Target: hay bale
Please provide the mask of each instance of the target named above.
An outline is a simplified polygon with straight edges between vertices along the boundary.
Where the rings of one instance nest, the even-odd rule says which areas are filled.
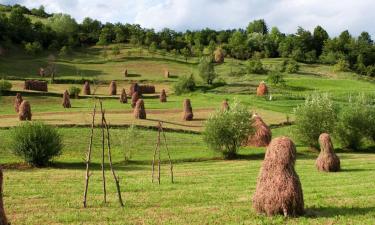
[[[109,88],[109,94],[112,95],[116,95],[117,93],[117,86],[115,81],[111,81]]]
[[[296,148],[293,142],[288,137],[279,137],[272,140],[267,149],[257,182],[256,190],[253,199],[253,206],[258,213],[264,213],[269,216],[277,214],[282,214],[285,216],[296,216],[304,214],[304,204],[302,188],[299,178],[294,168],[296,157]]]
[[[1,166],[0,169],[0,225],[7,225],[9,224],[7,220],[7,218],[5,214],[4,208],[3,197],[3,172]]]
[[[271,141],[272,137],[272,133],[270,128],[267,125],[262,119],[261,117],[256,114],[254,114],[252,118],[252,127],[254,128],[255,132],[254,134],[249,136],[245,145],[248,146],[259,147],[263,147],[268,146]]]
[[[146,119],[146,113],[143,99],[138,99],[138,101],[136,103],[133,113],[134,113],[134,117],[137,119]]]
[[[194,120],[193,119],[193,113],[191,104],[190,99],[185,99],[183,103],[183,109],[184,111],[183,120],[188,121]]]
[[[140,91],[138,83],[132,83],[130,87],[130,90],[129,91],[131,96],[136,92],[137,92],[139,96],[141,94]]]
[[[132,94],[131,105],[133,109],[135,107],[137,102],[139,99],[139,97],[138,92],[135,92]]]
[[[29,102],[25,100],[23,100],[19,108],[19,120],[23,121],[26,120],[31,120],[32,116],[31,111],[31,107]]]
[[[66,89],[63,94],[63,99],[62,106],[65,108],[71,108],[70,97],[69,93]]]
[[[123,103],[127,103],[127,95],[125,90],[123,87],[120,97],[120,102]]]
[[[316,161],[316,167],[319,171],[326,172],[336,172],[340,170],[340,160],[338,157],[334,152],[334,148],[329,134],[325,133],[322,133],[319,138],[319,142],[321,150],[321,151]]]
[[[47,92],[48,90],[48,86],[46,81],[32,80],[25,80],[24,85],[24,89],[27,90],[43,91]]]
[[[229,110],[229,104],[227,99],[225,99],[222,103],[222,108],[221,106],[222,111],[226,111]]]
[[[168,79],[169,77],[170,79],[170,72],[167,70],[165,70],[164,73],[164,78]]]
[[[126,68],[123,73],[125,78],[129,77],[128,76],[128,72]]]
[[[162,89],[159,99],[160,99],[160,102],[167,102],[167,97],[165,89]]]
[[[85,81],[83,88],[83,94],[86,95],[91,95],[91,91],[90,84],[88,81]]]
[[[268,88],[265,83],[266,82],[262,81],[257,88],[257,96],[263,96],[268,94]]]
[[[145,94],[153,94],[157,91],[155,91],[155,86],[151,85],[139,85],[138,89],[138,93]]]
[[[19,93],[17,93],[15,98],[14,101],[14,108],[16,113],[20,112],[19,111],[19,108],[23,100],[21,94]]]
[[[224,53],[222,49],[220,48],[219,48],[215,50],[214,55],[214,61],[217,63],[224,63]]]

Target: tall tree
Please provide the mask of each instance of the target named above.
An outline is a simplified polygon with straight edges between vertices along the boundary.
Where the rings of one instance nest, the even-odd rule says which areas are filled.
[[[252,23],[251,21],[247,27],[247,33],[249,34],[253,33],[257,33],[264,34],[262,35],[268,34],[268,28],[266,22],[262,19],[258,19],[260,20],[254,20]]]

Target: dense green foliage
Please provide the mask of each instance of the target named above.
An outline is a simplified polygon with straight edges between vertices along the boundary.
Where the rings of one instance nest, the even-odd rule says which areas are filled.
[[[248,74],[263,74],[267,71],[266,70],[263,66],[262,62],[258,59],[252,59],[247,62],[246,69]]]
[[[278,71],[270,71],[268,74],[268,79],[267,77],[268,82],[272,84],[273,85],[285,85],[285,82],[284,77],[282,73]]]
[[[179,77],[178,81],[174,84],[173,88],[176,95],[180,95],[184,93],[188,93],[194,91],[196,87],[195,81],[194,80],[193,75],[189,75],[191,76],[183,76]]]
[[[288,60],[284,60],[281,65],[280,70],[280,72],[294,73],[298,73],[300,68],[299,63],[294,60],[290,59]]]
[[[78,98],[79,94],[81,91],[81,89],[80,88],[75,86],[73,86],[69,87],[69,90],[68,90],[70,97]]]
[[[12,86],[12,85],[9,81],[2,79],[0,81],[0,95],[2,91],[7,91],[11,90]]]
[[[204,81],[209,85],[211,85],[216,77],[217,76],[215,72],[214,65],[209,57],[204,57],[200,59],[200,62],[198,66],[198,70],[199,74],[203,81]]]

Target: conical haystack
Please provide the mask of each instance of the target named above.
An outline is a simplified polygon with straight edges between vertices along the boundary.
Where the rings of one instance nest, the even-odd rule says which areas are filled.
[[[134,95],[132,94],[136,92],[137,92],[140,97],[141,92],[140,94],[140,89],[138,83],[132,83],[130,87],[130,96]]]
[[[248,146],[258,147],[262,147],[269,146],[267,145],[271,142],[272,136],[272,134],[271,130],[262,119],[259,115],[255,114],[254,114],[252,118],[252,126],[255,130],[255,133],[249,136],[247,140],[245,145]]]
[[[224,53],[222,49],[220,48],[219,48],[215,50],[214,55],[214,61],[217,63],[224,63]]]
[[[253,206],[258,213],[263,213],[269,216],[280,214],[287,216],[298,216],[304,214],[304,204],[302,187],[298,176],[294,169],[296,157],[296,149],[294,144],[288,137],[279,137],[272,140],[267,149],[257,182],[256,190],[253,199]]]
[[[324,133],[320,135],[319,140],[321,151],[316,161],[316,167],[319,171],[328,172],[336,172],[340,170],[340,160],[336,154],[335,155],[334,150],[332,142],[329,134],[325,133]]]
[[[265,83],[266,82],[262,81],[257,88],[257,96],[263,96],[268,94],[268,88]]]
[[[127,95],[125,90],[123,87],[120,97],[120,102],[123,103],[127,103]]]
[[[63,94],[63,99],[62,106],[65,108],[71,108],[70,97],[70,96],[67,90],[65,90],[65,92]]]
[[[137,102],[139,99],[139,97],[138,92],[135,92],[132,94],[131,105],[133,109],[135,107]]]
[[[183,103],[183,111],[184,109],[183,115],[184,113],[183,118],[183,120],[188,121],[194,120],[193,119],[193,113],[191,104],[190,99],[185,99]]]
[[[85,81],[83,88],[83,94],[86,95],[91,95],[91,91],[90,84],[88,81]]]
[[[109,94],[112,95],[116,95],[117,93],[117,86],[115,81],[111,81],[109,89]]]
[[[160,102],[167,102],[167,97],[165,89],[162,89],[160,96]]]
[[[0,169],[0,225],[8,225],[7,217],[6,217],[4,209],[3,196],[3,172],[1,166]]]
[[[29,102],[25,100],[23,100],[19,108],[19,120],[23,121],[26,120],[31,120],[32,118],[31,107]]]
[[[134,117],[137,119],[146,119],[146,113],[143,99],[138,99],[138,101],[136,103],[134,110]]]
[[[17,112],[19,112],[19,108],[23,100],[21,94],[19,93],[17,93],[15,98],[14,101],[14,106],[15,112],[19,113]]]

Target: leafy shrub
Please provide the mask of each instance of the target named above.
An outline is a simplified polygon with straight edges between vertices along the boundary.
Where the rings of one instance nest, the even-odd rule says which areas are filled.
[[[35,41],[31,43],[26,43],[25,45],[25,49],[28,54],[34,55],[42,51],[42,45],[37,41]]]
[[[336,114],[337,110],[333,102],[327,94],[314,94],[307,97],[304,104],[301,105],[294,109],[295,117],[295,123],[296,125],[295,134],[303,143],[308,145],[313,148],[319,148],[318,139],[321,133],[331,133],[334,129],[337,118]]]
[[[284,60],[281,65],[280,71],[282,72],[293,73],[298,73],[300,68],[298,63],[296,62],[298,61],[292,60]]]
[[[333,67],[333,71],[336,72],[344,72],[349,71],[349,64],[346,60],[342,59],[339,59],[335,65]]]
[[[251,59],[253,60],[249,60],[246,66],[247,73],[250,74],[262,74],[266,73],[266,69],[263,66],[262,62],[258,59]]]
[[[196,86],[194,79],[192,74],[189,76],[181,76],[178,81],[174,84],[173,88],[176,95],[180,95],[184,93],[188,93],[194,91]]]
[[[234,158],[236,155],[236,153],[241,144],[241,142],[253,132],[253,128],[251,126],[251,114],[247,107],[236,102],[229,108],[231,109],[223,111],[218,111],[212,114],[205,124],[204,139],[210,148],[221,153],[227,159]]]
[[[74,86],[70,86],[69,89],[69,93],[70,97],[78,98],[79,94],[81,91],[82,90],[78,87]]]
[[[120,48],[118,46],[114,46],[112,49],[112,54],[115,55],[119,55],[120,53]]]
[[[282,73],[281,73],[277,71],[273,71],[269,72],[267,80],[273,85],[285,85],[285,81],[283,77]]]
[[[120,130],[120,132],[116,133],[115,134],[119,140],[120,144],[124,147],[124,157],[125,161],[127,161],[131,160],[138,146],[142,145],[136,140],[142,140],[141,131],[140,129],[133,125],[130,126],[130,127],[125,130],[126,131]]]
[[[17,155],[21,157],[27,162],[35,166],[46,166],[52,158],[61,154],[62,146],[62,140],[56,128],[45,124],[41,122],[29,122],[21,124],[17,127],[13,128],[12,137],[11,148],[13,152]]]
[[[59,54],[59,55],[64,57],[65,56],[69,55],[71,53],[71,49],[67,46],[64,46],[60,49]]]
[[[369,65],[371,66],[367,66],[366,71],[366,75],[371,77],[375,77],[375,66],[373,65]]]
[[[12,84],[10,82],[3,79],[1,80],[0,81],[0,93],[3,91],[7,91],[11,90],[12,86]]]
[[[208,85],[212,84],[214,79],[216,78],[217,74],[216,74],[214,69],[214,65],[209,57],[203,57],[202,59],[201,57],[198,67],[199,74],[203,81],[204,80]]]

